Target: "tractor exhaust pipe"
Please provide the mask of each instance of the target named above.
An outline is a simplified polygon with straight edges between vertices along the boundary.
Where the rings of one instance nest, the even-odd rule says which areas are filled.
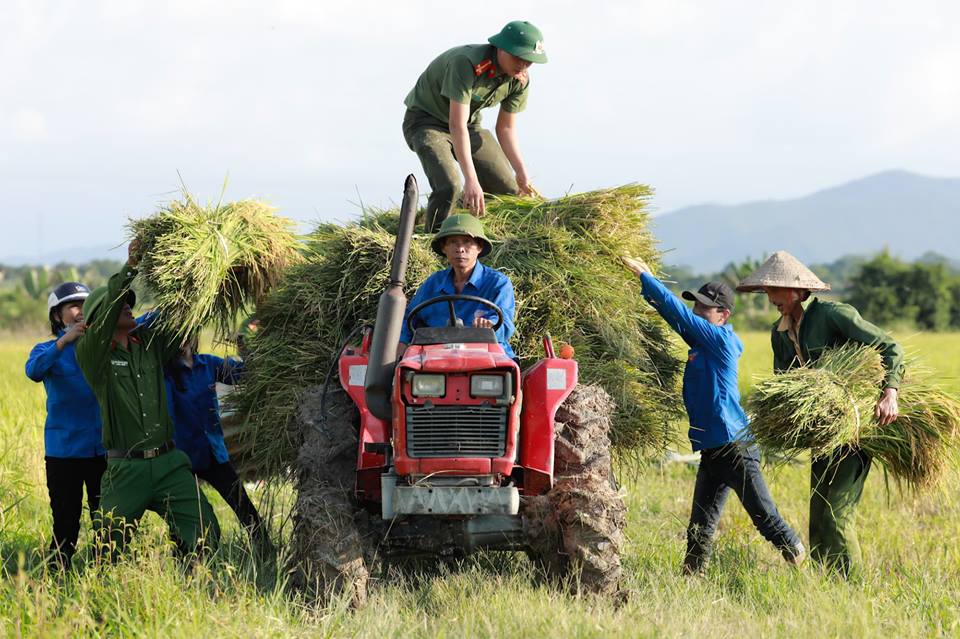
[[[367,406],[377,418],[387,421],[392,419],[391,392],[397,357],[397,348],[407,301],[403,289],[418,200],[418,187],[415,177],[411,174],[405,179],[404,194],[400,210],[399,226],[392,261],[389,281],[379,300],[364,385]]]

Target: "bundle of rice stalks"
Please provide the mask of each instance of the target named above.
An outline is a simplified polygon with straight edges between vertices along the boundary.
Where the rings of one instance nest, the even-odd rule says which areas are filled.
[[[958,440],[960,436],[960,403],[935,383],[933,372],[922,367],[919,362],[908,363],[907,373],[899,390],[899,418],[889,426],[870,429],[861,436],[860,443],[863,448],[877,458],[887,471],[903,485],[920,489],[934,485],[948,465],[956,465]]]
[[[856,344],[849,344],[825,352],[815,364],[797,368],[758,382],[747,402],[751,420],[751,430],[758,443],[767,450],[790,458],[808,449],[813,456],[825,455],[842,445],[857,446],[877,459],[898,482],[914,488],[929,487],[939,478],[960,433],[960,403],[937,386],[932,373],[914,359],[908,362],[907,371],[899,390],[899,418],[891,424],[882,427],[877,421],[874,413],[884,375],[880,354],[872,347]]]
[[[483,262],[510,275],[517,297],[516,333],[511,342],[524,367],[543,357],[542,336],[548,333],[556,340],[574,345],[582,382],[602,384],[618,405],[611,436],[620,451],[659,450],[668,444],[676,433],[669,423],[683,414],[678,385],[681,363],[674,354],[670,331],[640,297],[639,281],[620,264],[619,255],[639,255],[652,265],[660,260],[647,224],[646,203],[651,191],[645,186],[631,185],[546,201],[509,197],[490,201],[483,222],[495,248]],[[289,429],[299,394],[307,386],[322,383],[327,367],[349,333],[360,324],[373,325],[378,297],[386,283],[398,220],[396,211],[387,211],[345,226],[323,224],[308,238],[305,263],[288,270],[276,290],[257,308],[261,326],[251,343],[247,375],[235,398],[237,412],[247,417],[241,436],[248,463],[264,474],[279,471],[293,460],[300,436]],[[430,235],[415,236],[408,263],[406,295],[409,299],[426,276],[447,266],[429,247]]]
[[[284,268],[299,261],[299,242],[294,234],[292,221],[276,215],[273,208],[262,202],[249,200],[205,206],[198,204],[188,193],[184,193],[183,200],[171,202],[150,217],[128,223],[129,237],[140,241],[139,278],[155,302],[163,326],[183,336],[203,326],[212,324],[218,337],[228,337],[233,331],[238,315],[264,296],[279,279]]]
[[[746,405],[751,417],[751,430],[760,444],[769,450],[790,457],[808,449],[815,456],[828,453],[840,445],[857,442],[862,429],[871,423],[884,371],[879,354],[873,349],[852,344],[826,351],[814,365],[797,368],[761,381],[755,385]]]

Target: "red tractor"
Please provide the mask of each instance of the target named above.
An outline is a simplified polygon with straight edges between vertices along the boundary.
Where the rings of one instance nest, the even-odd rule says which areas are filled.
[[[607,594],[619,591],[625,506],[612,476],[608,433],[612,403],[600,387],[578,386],[578,362],[556,356],[549,336],[543,338],[545,357],[525,370],[505,354],[494,333],[503,319],[500,308],[485,300],[456,294],[430,299],[408,313],[412,329],[418,312],[429,304],[447,304],[450,316],[449,326],[415,328],[410,346],[401,354],[396,353],[406,305],[403,286],[418,197],[413,175],[407,178],[389,284],[380,298],[374,330],[363,330],[360,344],[343,347],[337,362],[339,387],[314,389],[305,394],[300,419],[305,438],[298,460],[298,491],[293,538],[296,579],[305,587],[348,594],[358,606],[365,601],[368,572],[373,562],[390,562],[409,557],[457,558],[479,549],[526,551],[548,576],[566,578],[577,588]],[[458,326],[454,305],[464,298],[486,304],[498,317],[495,329]]]

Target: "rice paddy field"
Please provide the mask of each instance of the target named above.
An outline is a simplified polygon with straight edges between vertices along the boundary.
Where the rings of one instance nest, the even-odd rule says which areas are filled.
[[[859,530],[866,566],[860,579],[848,583],[809,564],[793,570],[757,535],[734,497],[729,501],[721,524],[714,561],[703,577],[683,578],[679,571],[696,467],[682,463],[649,463],[622,470],[622,483],[628,492],[629,541],[625,557],[630,599],[618,607],[609,601],[578,599],[536,582],[532,567],[522,555],[482,554],[436,575],[378,584],[366,609],[353,613],[337,602],[323,608],[286,592],[284,574],[272,564],[253,561],[236,520],[216,494],[208,491],[225,531],[220,554],[189,570],[173,559],[161,521],[148,514],[131,552],[115,566],[93,566],[80,554],[75,572],[63,578],[45,571],[42,552],[49,542],[51,523],[44,480],[43,445],[44,393],[22,373],[29,348],[44,336],[0,337],[0,637],[116,636],[323,637],[709,637],[741,635],[771,637],[960,636],[960,480],[951,473],[941,487],[924,495],[902,494],[874,467],[860,510]],[[960,334],[900,334],[900,338],[938,372],[950,391],[960,392]],[[767,477],[782,513],[806,538],[808,466],[799,463],[766,470]],[[740,383],[745,393],[758,377],[770,374],[771,358],[768,333],[746,333]],[[282,509],[290,494],[269,494],[261,487],[251,486],[252,496],[264,507],[271,496],[274,532],[281,537],[290,531]],[[89,542],[89,525],[85,519],[81,547]]]

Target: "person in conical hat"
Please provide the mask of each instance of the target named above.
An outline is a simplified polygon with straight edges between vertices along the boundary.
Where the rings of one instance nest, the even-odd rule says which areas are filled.
[[[875,409],[875,415],[881,426],[893,422],[898,416],[897,390],[904,372],[904,355],[902,347],[880,328],[863,319],[854,307],[847,304],[814,298],[808,301],[813,292],[830,290],[829,286],[787,251],[777,251],[752,273],[741,281],[736,290],[743,292],[764,292],[782,315],[771,330],[775,372],[781,372],[816,361],[825,350],[850,342],[874,346],[881,353],[886,375]],[[812,460],[809,536],[811,558],[834,567],[847,576],[859,568],[862,558],[855,528],[855,513],[871,464],[871,457],[855,446],[843,446],[828,454]]]

